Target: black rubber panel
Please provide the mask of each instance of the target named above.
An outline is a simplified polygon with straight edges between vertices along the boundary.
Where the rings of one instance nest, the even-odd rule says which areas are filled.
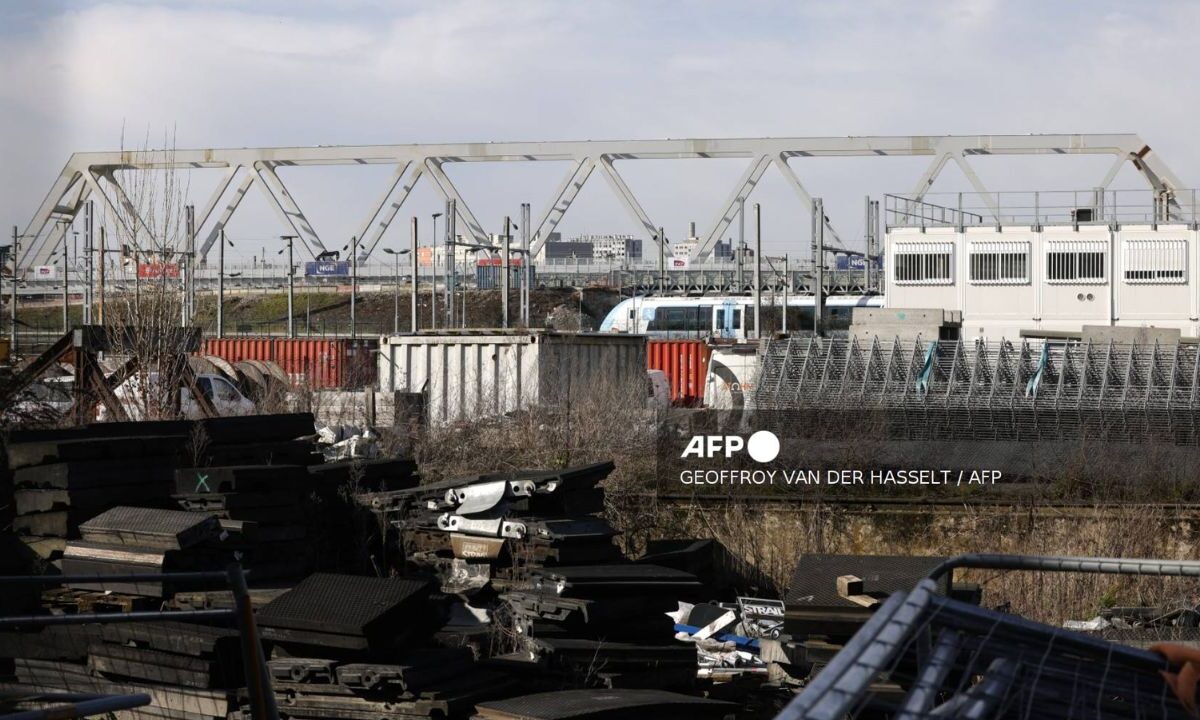
[[[79,525],[82,538],[91,542],[130,545],[147,548],[184,549],[206,542],[216,540],[221,532],[220,523],[214,515],[184,511],[123,506],[117,506]]]
[[[283,441],[209,445],[204,448],[197,459],[202,466],[273,465],[298,465],[309,466],[322,461],[324,457],[318,453],[315,443],[309,440],[285,440]]]
[[[310,413],[289,413],[283,414],[213,418],[197,421],[195,432],[212,444],[238,444],[292,440],[305,436],[315,435],[314,416]]]
[[[788,609],[824,607],[861,609],[861,606],[840,596],[837,591],[837,577],[851,575],[863,580],[864,592],[868,594],[889,594],[896,591],[910,591],[934,568],[947,558],[936,556],[895,556],[861,555],[804,554],[800,556],[784,601]]]
[[[485,701],[476,706],[477,717],[489,720],[578,720],[596,718],[639,718],[703,720],[709,718],[721,718],[737,709],[735,704],[653,689],[596,689],[592,690],[568,690],[534,694],[501,700]]]
[[[290,591],[264,606],[257,612],[257,621],[261,626],[358,636],[365,636],[392,632],[411,622],[423,619],[423,613],[419,612],[428,600],[432,587],[427,581],[317,573],[306,578]]]
[[[183,468],[175,471],[173,493],[188,495],[207,493],[296,491],[304,488],[308,480],[308,474],[305,466],[289,465],[252,465],[219,467]]]
[[[165,496],[169,488],[177,462],[173,456],[156,454],[144,457],[133,456],[115,459],[86,460],[67,462],[58,462],[15,470],[14,483],[17,488],[38,488],[75,490],[104,489],[116,486],[142,486],[149,496]],[[158,448],[155,453],[161,453],[163,448]]]
[[[394,490],[412,488],[418,485],[419,477],[416,473],[416,465],[412,460],[389,458],[370,460],[349,460],[311,465],[309,471],[317,485],[314,487],[329,486],[335,489],[354,480],[359,484],[360,491]]]
[[[101,635],[106,643],[121,645],[133,645],[176,654],[197,657],[208,657],[216,655],[234,656],[240,653],[240,643],[238,632],[234,629],[174,621],[145,622],[100,624]]]
[[[129,460],[135,458],[159,457],[166,455],[177,458],[187,438],[176,436],[158,436],[142,434],[131,437],[92,438],[12,444],[8,446],[8,465],[13,470],[52,463],[104,460]]]
[[[87,425],[74,427],[19,430],[11,430],[6,437],[6,441],[12,444],[34,442],[53,442],[66,440],[132,437],[142,435],[165,436],[186,436],[190,431],[192,422],[184,420],[176,421],[133,421],[92,423]]]

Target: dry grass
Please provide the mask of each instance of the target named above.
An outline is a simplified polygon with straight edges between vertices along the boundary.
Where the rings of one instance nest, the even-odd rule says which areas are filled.
[[[732,500],[719,508],[682,503],[664,508],[664,515],[672,519],[658,528],[666,536],[698,535],[716,538],[768,574],[784,588],[789,583],[799,557],[806,553],[901,555],[956,555],[969,552],[1187,559],[1195,557],[1195,524],[1166,509],[1093,507],[1062,513],[1030,510],[1006,513],[963,506],[949,513],[865,509],[814,503],[798,506],[764,505]],[[1093,617],[1103,606],[1195,606],[1200,584],[1193,580],[1066,573],[1043,574],[1023,572],[969,571],[957,577],[983,585],[985,606],[1007,606],[1015,613],[1049,623]]]

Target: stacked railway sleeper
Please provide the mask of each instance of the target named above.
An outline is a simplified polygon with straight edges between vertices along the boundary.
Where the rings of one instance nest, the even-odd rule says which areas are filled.
[[[5,575],[48,574],[50,588],[31,593],[19,582],[0,594],[0,712],[44,706],[52,694],[147,695],[146,704],[117,712],[119,718],[237,719],[261,716],[264,693],[284,718],[367,718],[570,717],[584,707],[614,716],[769,717],[785,704],[811,667],[780,632],[783,602],[771,580],[710,538],[653,541],[641,557],[630,557],[617,545],[618,531],[604,517],[604,481],[614,468],[610,461],[563,469],[488,474],[422,484],[413,463],[399,459],[326,463],[313,444],[310,415],[217,421],[207,426],[143,424],[144,435],[162,443],[138,456],[143,464],[163,464],[140,496],[118,494],[68,522],[58,552],[45,552],[44,538],[13,527],[0,535],[17,560],[2,555]],[[119,460],[100,448],[123,444],[134,428],[116,423],[90,437],[83,431],[10,436],[6,458],[15,471],[76,462],[75,478],[90,478],[88,466]],[[249,587],[244,593],[219,578],[237,566],[248,570]],[[253,609],[253,631],[234,623],[246,606]],[[265,455],[222,449],[240,445],[266,447]],[[246,651],[256,639],[263,661]]]

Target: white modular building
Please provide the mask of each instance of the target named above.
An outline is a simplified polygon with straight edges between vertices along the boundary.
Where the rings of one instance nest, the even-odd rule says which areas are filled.
[[[1192,195],[1185,194],[1168,204],[1161,201],[1107,205],[1099,202],[1090,207],[1002,210],[992,205],[987,212],[974,212],[889,196],[888,223],[885,234],[886,304],[889,308],[938,308],[961,311],[963,337],[996,339],[1080,331],[1083,325],[1143,327],[1177,329],[1185,336],[1200,336],[1200,243]]]

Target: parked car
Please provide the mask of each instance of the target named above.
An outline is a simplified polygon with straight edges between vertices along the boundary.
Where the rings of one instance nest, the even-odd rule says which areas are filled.
[[[225,378],[214,374],[198,374],[196,378],[198,389],[212,404],[218,415],[223,416],[246,415],[253,414],[257,407],[239,389]],[[154,396],[150,393],[141,391],[142,377],[138,375],[131,378],[116,389],[115,394],[129,418],[135,420],[143,419],[145,415],[145,406],[149,398]],[[183,416],[189,419],[197,419],[202,417],[199,404],[191,391],[180,387],[180,409]],[[109,419],[110,414],[105,406],[101,405],[97,416],[99,420]],[[152,388],[158,384],[158,373],[150,373],[148,386]]]

